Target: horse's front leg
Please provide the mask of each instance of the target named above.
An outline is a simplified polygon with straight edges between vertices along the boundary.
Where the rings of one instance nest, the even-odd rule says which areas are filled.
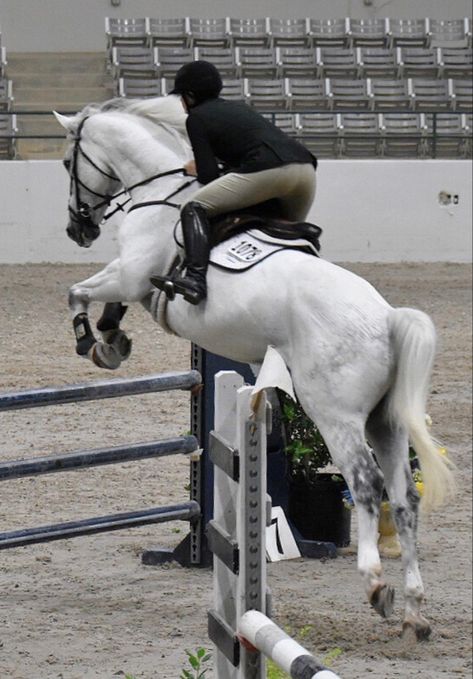
[[[116,349],[121,357],[122,361],[128,359],[131,353],[132,345],[132,341],[120,327],[120,323],[129,306],[124,305],[120,302],[109,302],[104,305],[104,309],[96,327],[100,332],[106,345],[110,345]]]
[[[117,259],[95,275],[71,287],[69,293],[69,307],[71,311],[76,342],[76,351],[78,355],[88,358],[99,367],[107,369],[115,369],[119,367],[122,361],[129,357],[131,350],[131,341],[119,327],[119,323],[127,308],[119,302],[111,301],[106,303],[103,314],[97,325],[104,341],[98,341],[93,332],[89,321],[88,312],[90,302],[121,298],[119,260]]]

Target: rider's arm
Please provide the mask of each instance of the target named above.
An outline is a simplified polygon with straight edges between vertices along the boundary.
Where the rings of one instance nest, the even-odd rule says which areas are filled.
[[[217,178],[220,174],[216,159],[209,142],[204,125],[197,116],[189,115],[186,122],[187,130],[192,147],[196,164],[198,181],[203,184],[207,184]]]

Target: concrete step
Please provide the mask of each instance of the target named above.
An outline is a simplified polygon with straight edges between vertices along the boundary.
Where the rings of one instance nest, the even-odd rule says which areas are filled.
[[[67,145],[67,141],[57,140],[41,140],[19,139],[17,142],[17,158],[22,160],[39,159],[63,159]]]
[[[14,53],[8,52],[8,61],[7,70],[9,77],[13,77],[14,73],[28,72],[33,73],[42,73],[53,72],[57,74],[74,72],[78,74],[94,72],[103,73],[107,73],[107,61],[105,53],[81,53],[77,52],[65,53]]]
[[[113,80],[107,67],[106,51],[97,53],[8,53],[8,75],[13,81],[14,111],[47,111],[44,115],[39,116],[16,114],[20,134],[35,135],[57,135],[59,139],[17,139],[18,156],[23,159],[45,158],[52,159],[63,157],[67,143],[64,138],[65,132],[52,115],[52,110],[73,114],[81,110],[88,104],[94,102],[102,102],[116,96]]]
[[[64,129],[56,120],[52,113],[48,115],[39,115],[35,116],[17,115],[17,125],[20,133],[31,134],[66,134]]]
[[[25,88],[37,88],[44,87],[48,88],[55,87],[59,88],[96,87],[110,87],[113,80],[109,74],[96,72],[90,72],[82,74],[78,77],[77,73],[41,73],[26,71],[10,76],[13,83],[13,92],[15,97],[19,91]]]
[[[15,108],[20,109],[25,105],[43,102],[47,102],[50,109],[52,104],[62,106],[67,102],[76,106],[80,103],[102,102],[114,96],[112,88],[98,87],[56,88],[55,87],[32,88],[23,88],[16,92],[14,97],[15,101]]]

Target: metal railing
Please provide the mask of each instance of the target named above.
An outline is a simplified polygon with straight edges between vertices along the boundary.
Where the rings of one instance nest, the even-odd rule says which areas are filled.
[[[373,114],[382,116],[391,114],[411,116],[416,115],[425,120],[425,116],[432,116],[432,126],[430,130],[425,126],[419,125],[418,138],[430,142],[429,153],[421,157],[436,158],[439,140],[445,140],[469,143],[469,150],[462,158],[471,158],[472,131],[468,126],[457,134],[453,133],[443,133],[438,124],[439,116],[452,115],[473,115],[471,111],[462,112],[433,110],[425,109],[421,111],[401,109],[379,109],[365,110],[344,108],[329,110],[325,109],[277,110],[270,110],[258,109],[258,112],[270,117],[276,123],[278,115],[288,115],[297,116],[310,114],[331,115],[357,114],[362,115]],[[325,132],[310,133],[295,129],[290,133],[301,141],[322,139],[328,141],[364,139],[381,140],[386,138],[385,132],[381,130],[375,133],[360,132],[335,130],[332,134]],[[15,144],[17,140],[66,140],[66,134],[56,134],[40,133],[30,134],[19,132],[15,130],[8,134],[0,134],[0,140],[10,140]],[[1,111],[0,116],[35,116],[44,117],[53,115],[50,110],[18,110]],[[408,139],[414,136],[413,132],[407,133],[400,130],[396,133],[390,132],[388,137],[404,138]],[[57,111],[64,115],[74,116],[78,111]],[[333,155],[338,158],[348,157],[353,158],[354,156]],[[379,159],[379,155],[375,154],[371,157]]]

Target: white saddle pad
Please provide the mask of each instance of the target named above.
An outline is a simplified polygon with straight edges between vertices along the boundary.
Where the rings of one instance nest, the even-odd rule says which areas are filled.
[[[249,268],[278,251],[285,249],[299,249],[312,252],[317,256],[317,251],[309,241],[302,239],[287,240],[272,237],[257,229],[253,229],[245,233],[236,235],[214,247],[211,252],[210,263],[220,267],[236,271],[241,271]]]

